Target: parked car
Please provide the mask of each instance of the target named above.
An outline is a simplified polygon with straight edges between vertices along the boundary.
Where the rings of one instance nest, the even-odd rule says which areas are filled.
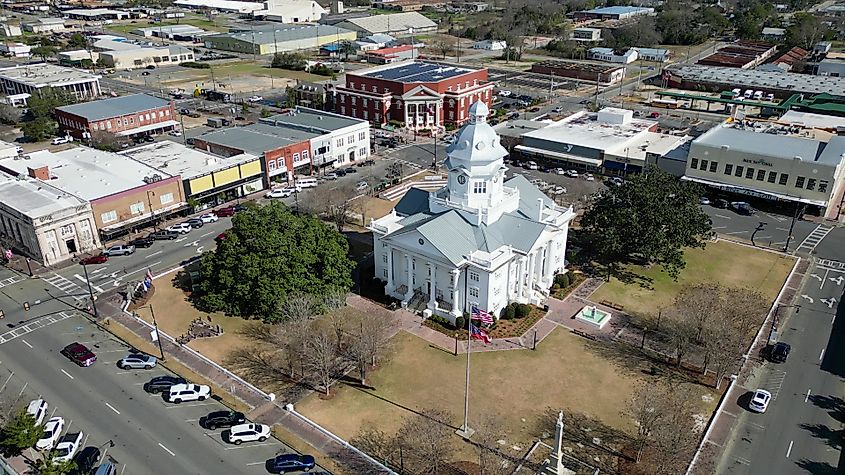
[[[724,199],[717,199],[711,201],[711,205],[716,208],[724,209],[729,207],[731,203]]]
[[[267,198],[285,198],[290,197],[292,193],[287,190],[283,188],[277,188],[266,193],[265,196]]]
[[[754,394],[749,404],[749,409],[756,412],[760,413],[764,413],[767,409],[767,408],[772,396],[770,392],[762,389],[757,389]]]
[[[200,418],[199,422],[200,426],[209,430],[214,430],[217,428],[227,428],[246,423],[246,418],[243,413],[235,411],[214,411]]]
[[[205,224],[203,220],[199,218],[191,218],[186,222],[191,228],[198,229],[204,226],[204,224]]]
[[[85,367],[91,366],[96,360],[96,355],[84,345],[77,342],[75,342],[68,345],[61,350],[61,354],[80,366]]]
[[[506,97],[511,96],[512,92],[508,90],[500,90],[498,93],[499,96]]]
[[[90,446],[80,450],[73,459],[76,465],[75,469],[71,471],[71,475],[89,475],[101,458],[101,450],[97,447]]]
[[[342,170],[348,174],[352,174],[357,173],[357,170],[353,167],[348,167]]]
[[[562,113],[563,111],[562,107],[556,107],[552,109],[552,112],[558,114]]]
[[[248,101],[252,103],[256,103],[262,101],[263,99],[263,97],[258,95],[254,95],[249,98],[248,97]]]
[[[529,170],[537,170],[539,169],[539,165],[536,162],[532,161],[527,161],[529,162],[525,162],[524,167]]]
[[[746,202],[739,201],[737,202],[731,202],[730,205],[731,209],[738,214],[745,215],[749,216],[755,214],[755,210],[750,204]]]
[[[185,234],[189,233],[192,229],[191,225],[187,223],[179,223],[170,226],[166,228],[166,232],[167,231],[173,232],[181,234]]]
[[[233,206],[235,213],[246,211],[250,208],[245,204],[241,203],[238,203]]]
[[[105,250],[102,254],[109,257],[113,256],[122,255],[124,256],[133,254],[135,251],[135,246],[131,245],[115,245],[117,246],[112,246]]]
[[[324,178],[327,180],[335,180],[339,178],[339,176],[337,173],[333,172],[329,172],[324,175]]]
[[[234,215],[235,211],[234,207],[230,206],[219,209],[215,211],[215,213],[218,217],[230,217]]]
[[[369,187],[368,183],[364,181],[361,181],[356,184],[356,191],[363,191],[368,189]]]
[[[169,132],[169,135],[176,137],[178,137],[182,136],[182,132],[177,130],[173,130]]]
[[[146,68],[148,70],[152,70],[156,69],[156,66],[154,65],[147,65]]]
[[[147,237],[156,240],[173,240],[178,238],[180,234],[179,232],[172,231],[168,229],[160,230],[149,234]]]
[[[65,423],[64,418],[57,416],[49,419],[43,428],[43,436],[36,442],[35,447],[38,450],[49,450],[53,448],[62,433]]]
[[[711,203],[709,198],[705,196],[701,196],[699,200],[700,204],[703,205],[710,205]]]
[[[107,462],[100,465],[93,471],[93,475],[117,475],[118,471],[117,470],[117,466],[113,463]]]
[[[262,442],[266,440],[270,435],[270,427],[263,424],[247,423],[245,424],[236,425],[223,432],[223,438],[228,442],[237,445],[239,445],[244,442],[251,442],[255,441]]]
[[[224,231],[216,236],[215,238],[215,242],[219,243],[225,240],[226,238],[227,233]]]
[[[215,222],[219,219],[217,215],[213,213],[206,213],[198,217],[204,223],[211,223]]]
[[[529,109],[529,112],[535,113],[540,111],[541,110],[540,107],[531,107],[533,108]]]
[[[315,460],[313,456],[309,455],[289,454],[280,454],[269,460],[266,468],[270,473],[277,474],[305,471],[309,471],[315,467]]]
[[[660,113],[658,112],[653,112],[648,115],[649,118],[658,118],[660,117]]]
[[[791,350],[791,346],[789,344],[782,342],[777,342],[772,348],[770,354],[770,359],[772,362],[781,363],[786,361]]]
[[[337,177],[342,177],[347,175],[347,172],[343,169],[338,169],[333,172]]]
[[[51,144],[54,145],[59,145],[63,144],[70,143],[74,140],[73,139],[70,135],[63,137],[57,137],[53,139],[52,138]]]
[[[579,176],[579,172],[577,170],[571,169],[566,171],[565,175],[572,178],[576,178]]]
[[[612,177],[608,179],[608,185],[615,186],[620,186],[625,183],[624,182],[624,181],[625,180],[620,177]]]
[[[47,413],[47,408],[48,406],[45,400],[40,398],[32,401],[27,405],[26,413],[30,415],[35,421],[36,425],[40,425],[43,421]]]
[[[155,239],[149,236],[145,237],[140,237],[133,240],[128,243],[136,248],[147,248],[152,246],[155,241]]]
[[[117,362],[117,366],[122,369],[151,369],[157,366],[157,359],[151,355],[139,354],[129,354]]]
[[[170,387],[166,398],[168,402],[172,402],[178,404],[187,401],[202,401],[210,397],[210,389],[208,385],[185,384],[178,384]]]
[[[191,113],[191,112],[189,109],[185,108],[181,108],[179,111],[179,113],[183,115],[187,115]]]
[[[78,451],[83,439],[83,432],[78,432],[76,433],[69,433],[62,437],[58,442],[54,450],[54,456],[53,460],[57,462],[65,462],[71,460]]]
[[[151,135],[148,135],[142,138],[146,142],[150,143],[154,143],[155,141],[155,137]]]
[[[590,173],[585,173],[583,176],[586,181],[593,181],[595,180],[594,176]]]
[[[156,394],[168,391],[172,386],[179,385],[184,385],[188,383],[183,377],[165,375],[167,376],[158,376],[153,378],[143,386],[144,390],[149,393]]]
[[[102,264],[108,261],[108,255],[102,253],[97,255],[87,257],[80,260],[80,263],[83,265]]]
[[[557,168],[554,170],[554,174],[561,175],[566,175],[567,173],[567,171],[562,168]]]

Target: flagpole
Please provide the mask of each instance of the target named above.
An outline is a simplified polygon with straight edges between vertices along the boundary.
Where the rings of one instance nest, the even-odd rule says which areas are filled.
[[[468,421],[469,399],[470,366],[470,358],[472,334],[471,328],[472,314],[470,314],[470,318],[467,318],[467,346],[466,351],[467,355],[466,368],[465,397],[464,418],[464,423],[460,430],[456,433],[465,439],[469,439],[475,431],[469,427]]]

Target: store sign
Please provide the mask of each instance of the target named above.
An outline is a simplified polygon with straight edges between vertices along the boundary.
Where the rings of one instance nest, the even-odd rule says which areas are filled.
[[[761,159],[757,160],[746,159],[742,159],[743,163],[773,167],[772,163]]]

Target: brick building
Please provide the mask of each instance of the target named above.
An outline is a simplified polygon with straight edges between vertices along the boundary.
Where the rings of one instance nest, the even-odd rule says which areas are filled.
[[[55,112],[58,125],[69,134],[78,139],[89,138],[98,132],[112,133],[118,136],[129,137],[139,135],[151,135],[172,130],[177,124],[173,102],[145,94],[136,94],[70,105],[57,108]]]
[[[363,119],[375,124],[384,125],[391,121],[397,121],[412,129],[422,129],[438,127],[448,124],[459,126],[469,120],[468,110],[473,103],[480,100],[489,106],[492,102],[494,84],[489,82],[487,69],[476,69],[443,65],[419,61],[397,63],[358,72],[347,72],[345,85],[336,88],[335,111],[342,115]]]

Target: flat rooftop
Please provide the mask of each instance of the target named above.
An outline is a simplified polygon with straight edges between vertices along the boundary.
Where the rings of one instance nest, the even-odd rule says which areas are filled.
[[[278,24],[278,26],[258,29],[254,31],[246,31],[207,36],[207,38],[231,38],[257,45],[268,44],[274,44],[278,42],[296,41],[310,39],[314,41],[315,47],[318,37],[334,36],[341,34],[352,33],[351,30],[323,25],[294,24],[290,25]]]
[[[64,10],[63,12],[64,14],[81,16],[88,16],[93,17],[101,15],[122,15],[128,17],[129,13],[128,12],[104,8],[96,8],[92,9],[78,9]]]
[[[393,81],[405,83],[422,83],[435,82],[453,78],[478,71],[478,69],[474,69],[436,64],[419,61],[412,62],[403,62],[360,72],[348,73],[359,76]]]
[[[263,123],[259,123],[248,126],[227,128],[207,133],[197,138],[208,142],[223,145],[257,155],[293,144],[309,140],[320,135],[319,134],[283,126],[275,126]]]
[[[257,159],[257,155],[241,154],[226,158],[215,155],[196,149],[188,147],[180,143],[166,140],[120,152],[122,158],[156,170],[165,170],[172,175],[181,175],[182,180],[194,178]]]
[[[775,121],[779,123],[808,128],[827,129],[835,131],[838,127],[845,127],[845,117],[835,116],[790,110]]]
[[[131,95],[63,106],[56,109],[61,111],[79,116],[91,121],[102,120],[159,108],[169,106],[170,102],[156,97],[145,94],[135,94]]]
[[[86,147],[78,147],[56,152],[44,150],[31,153],[18,160],[12,158],[0,160],[0,166],[21,175],[28,176],[28,168],[37,169],[47,166],[51,179],[49,183],[53,186],[84,200],[90,201],[105,197],[146,185],[144,178],[157,176],[163,179],[171,177],[171,174],[163,172],[119,154],[102,151]]]
[[[638,136],[644,134],[657,123],[654,121],[635,118],[624,124],[613,124],[598,121],[598,114],[582,111],[555,122],[551,123],[547,127],[526,133],[522,136],[601,150],[608,150],[630,142]]]
[[[48,216],[66,209],[73,209],[79,206],[88,206],[87,202],[52,185],[29,177],[18,178],[0,173],[0,202],[9,207],[32,219]]]
[[[814,137],[812,133],[804,134],[803,129],[767,122],[738,121],[723,123],[709,130],[694,141],[694,145],[733,150],[742,153],[758,154],[785,160],[793,160],[799,158],[806,162],[815,162],[835,166],[841,162],[841,155],[844,150],[842,141],[843,137],[832,137],[824,134],[820,136],[830,139],[827,143]]]
[[[368,123],[366,120],[353,118],[341,115],[308,108],[302,107],[298,107],[291,111],[258,120],[261,123],[271,125],[283,125],[312,132],[321,135],[328,132],[364,123]]]
[[[711,66],[674,66],[667,69],[673,76],[680,77],[689,82],[709,83],[731,88],[736,87],[759,89],[788,91],[796,93],[845,95],[845,77],[819,76],[785,72],[773,72]]]
[[[536,67],[541,67],[564,70],[573,70],[582,71],[605,74],[609,74],[622,68],[622,66],[596,63],[576,62],[572,61],[550,60],[545,60],[532,64],[532,71],[536,65]]]
[[[65,85],[90,82],[98,80],[101,76],[91,74],[83,70],[46,63],[38,63],[34,64],[0,68],[0,78],[4,78],[10,80],[26,84],[32,87],[37,88],[50,86],[53,87],[59,87]]]

